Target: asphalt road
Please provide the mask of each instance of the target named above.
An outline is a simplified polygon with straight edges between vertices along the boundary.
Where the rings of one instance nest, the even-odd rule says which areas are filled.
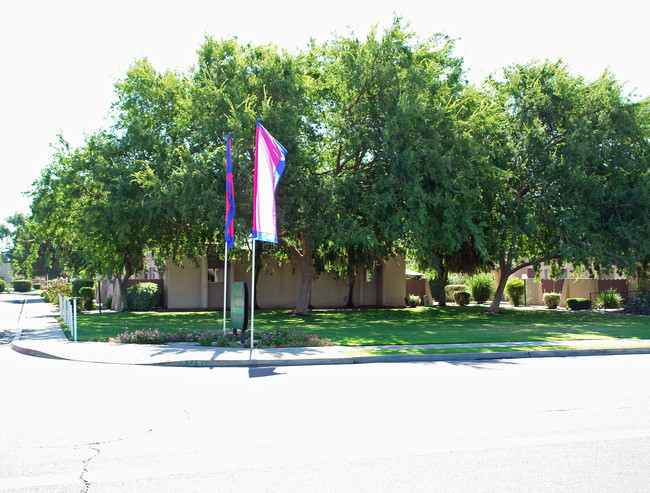
[[[36,358],[18,354],[5,345],[0,346],[0,491],[58,492],[303,491],[648,491],[650,484],[650,356],[638,355],[449,363],[382,364],[269,368],[176,368],[90,364]],[[4,308],[2,321],[17,314],[14,307]]]

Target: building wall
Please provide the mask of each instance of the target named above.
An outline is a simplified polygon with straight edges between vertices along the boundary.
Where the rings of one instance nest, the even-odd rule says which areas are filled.
[[[165,277],[167,307],[171,309],[223,309],[223,277],[220,282],[208,282],[209,273],[206,260],[197,268],[192,262],[185,260],[180,268],[169,261]],[[301,281],[300,269],[289,261],[279,264],[276,259],[265,260],[257,282],[256,298],[257,306],[262,309],[291,309],[295,308],[299,293]],[[373,280],[366,281],[364,272],[360,269],[353,296],[355,305],[378,305],[397,307],[404,306],[405,288],[405,259],[392,259],[381,267]],[[347,304],[348,288],[347,281],[325,273],[318,276],[313,282],[311,304],[314,308],[332,308],[343,307]],[[246,261],[229,262],[227,281],[227,306],[229,306],[229,295],[233,282],[251,282],[250,262]],[[210,279],[215,279],[210,270]]]
[[[4,279],[8,284],[10,284],[12,280],[12,273],[11,264],[7,262],[8,263],[4,263],[0,264],[0,279]]]
[[[412,278],[406,280],[406,288],[405,293],[415,295],[420,297],[424,306],[425,304],[425,296],[427,296],[429,301],[429,306],[433,306],[433,297],[430,288],[429,283],[427,279],[420,279]]]
[[[190,261],[186,259],[180,267],[172,262],[168,261],[165,275],[166,297],[167,308],[174,309],[205,308],[201,306],[203,281],[202,268],[198,268]],[[207,289],[207,271],[205,277],[205,285]]]
[[[560,301],[561,306],[565,306],[566,299],[573,298],[581,298],[590,299],[591,293],[598,292],[598,279],[567,279],[564,283],[562,290],[561,303]]]
[[[557,281],[547,280],[542,279],[540,283],[531,278],[525,279],[527,303],[530,305],[544,305],[543,298],[544,293],[553,292],[557,292],[561,293],[560,306],[564,307],[567,298],[576,298],[593,299],[596,293],[606,290],[613,286],[625,297],[627,282],[620,280],[603,281],[602,279],[580,278],[561,279]]]
[[[565,272],[563,278],[554,281],[549,279],[550,267],[543,265],[540,270],[541,282],[534,282],[535,273],[534,269],[529,267],[515,272],[510,278],[521,278],[524,273],[529,279],[525,279],[528,305],[543,305],[543,294],[549,292],[561,292],[560,306],[564,307],[566,299],[573,298],[593,299],[595,294],[613,287],[626,298],[626,294],[630,289],[630,283],[622,276],[616,273],[602,275],[597,278],[590,278],[588,271],[573,271],[569,264],[564,266]]]
[[[294,307],[299,294],[301,277],[299,268],[294,269],[290,262],[279,264],[273,259],[270,260],[265,258],[257,282],[256,299],[258,307],[262,309],[288,309]],[[312,299],[314,294],[312,286]],[[251,287],[249,278],[249,288]]]
[[[382,306],[393,307],[401,307],[405,306],[406,287],[405,276],[406,263],[403,257],[391,258],[383,267],[383,280],[382,287],[383,291],[382,295],[383,299]]]

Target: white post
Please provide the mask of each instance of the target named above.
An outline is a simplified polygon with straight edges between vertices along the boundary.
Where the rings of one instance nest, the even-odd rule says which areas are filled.
[[[228,247],[226,244],[225,249],[224,271],[223,288],[224,293],[223,296],[223,334],[226,335],[226,314],[227,292],[227,287],[228,255]]]
[[[254,318],[255,296],[255,255],[256,241],[257,240],[253,239],[252,265],[252,274],[251,293],[250,297],[251,303],[251,349],[253,348],[254,332]]]
[[[77,342],[77,310],[76,312],[77,299],[73,297],[72,306],[72,321],[73,331],[74,341]]]

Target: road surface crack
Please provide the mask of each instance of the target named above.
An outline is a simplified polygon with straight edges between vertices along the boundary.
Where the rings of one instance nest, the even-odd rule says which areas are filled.
[[[81,492],[84,493],[88,493],[90,488],[91,484],[85,477],[88,472],[89,465],[101,452],[100,448],[100,443],[93,443],[89,444],[89,448],[93,451],[93,454],[87,459],[83,461],[83,467],[80,476],[83,486]]]

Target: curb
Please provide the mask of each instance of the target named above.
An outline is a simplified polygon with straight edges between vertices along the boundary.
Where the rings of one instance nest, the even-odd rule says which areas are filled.
[[[650,347],[634,348],[617,348],[556,350],[514,351],[479,353],[424,354],[361,356],[352,357],[269,360],[254,359],[250,360],[187,360],[132,363],[78,360],[50,354],[42,351],[26,348],[15,343],[21,338],[19,333],[9,345],[13,350],[24,355],[49,359],[55,359],[67,361],[81,361],[91,363],[142,366],[201,368],[236,367],[277,367],[323,365],[365,364],[378,363],[446,362],[481,361],[512,359],[521,359],[563,357],[575,357],[638,354],[650,354]]]
[[[22,330],[21,328],[14,337],[9,345],[10,348],[20,354],[36,357],[51,359],[67,360],[67,358],[49,354],[44,352],[33,349],[31,349],[20,346],[17,344],[20,340],[22,336]]]
[[[226,367],[277,367],[323,365],[363,364],[376,363],[444,362],[481,361],[512,359],[595,356],[637,354],[650,354],[650,347],[605,348],[541,350],[533,351],[513,351],[474,353],[402,354],[389,355],[343,356],[334,358],[329,357],[271,359],[208,360],[194,359],[128,363],[119,361],[101,361],[85,360],[67,357],[27,347],[20,344],[24,330],[20,326],[9,345],[17,353],[29,356],[42,358],[103,364],[112,364],[142,366],[211,368]]]
[[[175,361],[152,363],[143,363],[143,365],[167,367],[278,367],[295,366],[328,365],[352,364],[356,363],[352,357],[346,358],[319,358],[299,360],[235,360],[231,361],[201,360],[193,360]]]
[[[512,359],[589,356],[615,355],[638,354],[650,354],[650,348],[646,347],[644,348],[619,348],[554,350],[522,351],[489,352],[485,353],[463,353],[441,354],[361,356],[352,358],[354,363],[375,363],[406,362],[449,361],[449,362]]]
[[[338,358],[319,358],[299,360],[246,360],[224,361],[190,360],[153,363],[141,363],[145,365],[168,367],[273,367],[325,365],[388,363],[427,362],[452,362],[469,361],[563,357],[592,356],[638,354],[650,354],[650,347],[644,348],[613,348],[574,350],[556,350],[516,351],[485,353],[424,354],[420,355],[395,355],[365,356]]]

